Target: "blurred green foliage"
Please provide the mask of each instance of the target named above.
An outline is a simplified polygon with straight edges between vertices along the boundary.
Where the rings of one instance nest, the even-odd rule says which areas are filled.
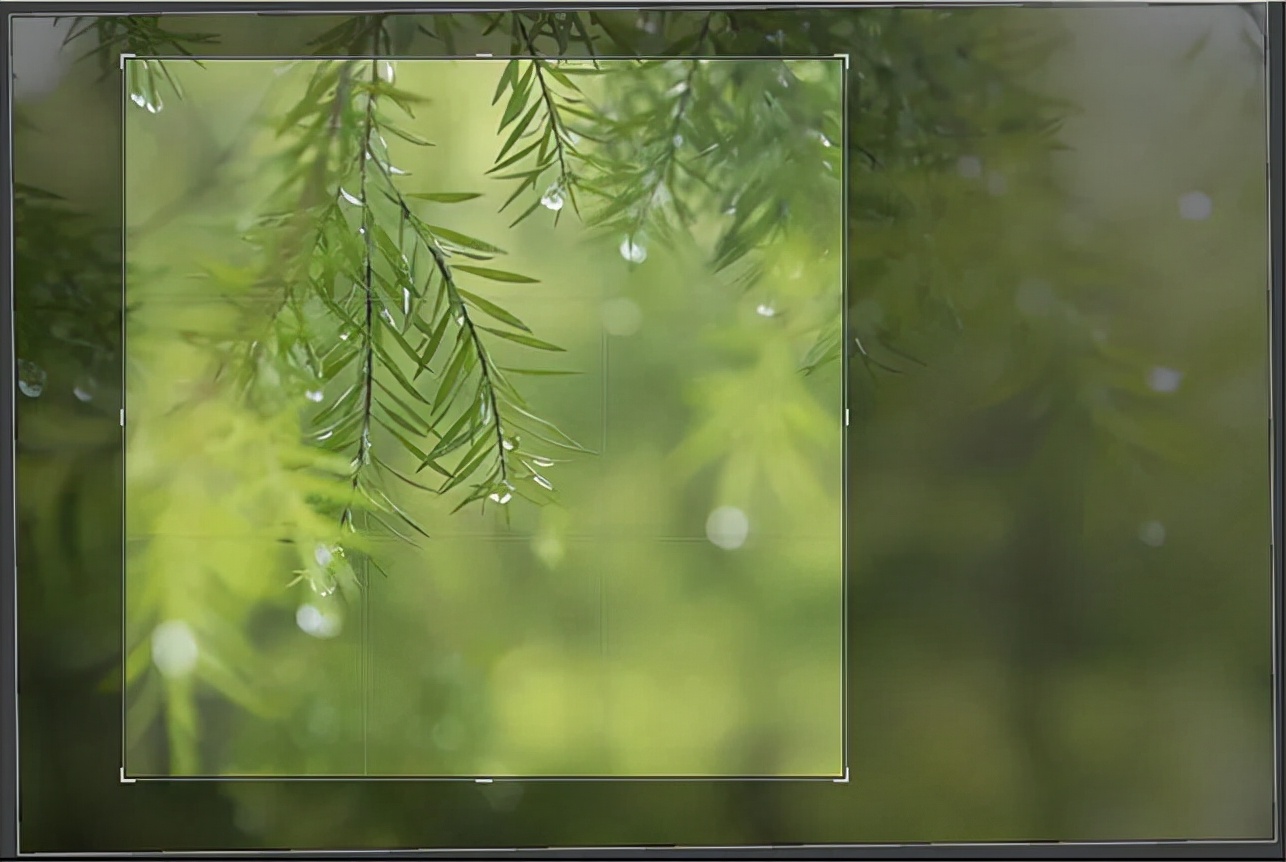
[[[75,66],[46,101],[26,106],[14,156],[17,180],[35,190],[18,200],[17,325],[28,390],[19,405],[23,849],[503,845],[1269,837],[1272,825],[1270,581],[1265,303],[1266,268],[1262,57],[1193,51],[1159,87],[1186,127],[1153,133],[1166,146],[1141,163],[1116,143],[1153,129],[1145,116],[1063,98],[1081,65],[1143,76],[1131,46],[1102,47],[1126,14],[1159,40],[1187,38],[1177,21],[1226,28],[1227,18],[1159,7],[1140,10],[793,10],[387,17],[388,49],[417,54],[532,51],[849,55],[848,158],[850,345],[819,320],[813,357],[844,356],[852,407],[848,668],[852,778],[849,784],[378,785],[328,784],[119,785],[116,747],[120,530],[119,349],[108,333],[120,300],[110,251],[54,267],[59,248],[89,249],[61,212],[79,211],[112,249],[118,209],[119,79]],[[433,645],[412,660],[426,703],[398,696],[403,715],[386,716],[409,737],[374,756],[395,762],[428,736],[468,754],[484,685],[480,670],[440,645],[467,638],[468,614],[390,629],[372,651],[408,659],[403,645],[417,635]],[[214,751],[169,754],[237,759],[270,749],[290,768],[349,731],[356,651],[345,672],[301,653],[276,674],[325,682],[293,739],[211,703],[202,718]],[[495,609],[501,631],[540,602],[548,611],[528,650],[497,667],[516,685],[531,685],[567,718],[584,714],[548,661],[549,630],[575,642],[595,608],[532,582]],[[371,20],[222,17],[164,21],[170,32],[214,33],[219,54],[307,52],[371,30]],[[673,609],[663,589],[686,589],[681,618],[667,620],[677,651],[704,626],[738,624],[721,597],[683,584],[628,583],[640,606]],[[673,552],[554,541],[567,524],[530,523],[538,557],[571,570],[638,554],[663,567]],[[672,513],[646,470],[603,499],[598,517],[660,522]],[[630,393],[621,428],[657,440],[648,363],[640,361],[605,390]],[[709,664],[710,702],[729,710],[726,683],[813,646],[780,642],[738,669]],[[457,598],[476,593],[462,541],[433,545]],[[546,717],[492,712],[528,753],[551,743]],[[666,288],[648,302],[696,301],[705,289],[643,265],[629,279]],[[772,572],[825,571],[815,544],[770,551]],[[233,140],[233,123],[185,133],[214,165]],[[160,157],[152,181],[186,201],[200,184]],[[627,719],[644,724],[679,720],[639,699],[623,701]],[[742,375],[696,401],[701,408],[752,390]],[[89,399],[76,395],[92,356],[110,364]],[[550,410],[573,409],[555,378],[538,381]],[[1093,174],[1060,146],[1069,138],[1095,153]],[[246,631],[290,630],[279,618],[244,620]],[[212,579],[196,606],[220,608],[220,584]],[[781,737],[767,736],[760,756],[782,763]],[[175,568],[220,556],[175,550]],[[515,548],[497,547],[494,570],[512,568]],[[1130,205],[1092,206],[1109,188]],[[426,590],[431,580],[403,578],[401,588]],[[66,133],[96,122],[104,134]],[[217,423],[226,404],[202,406]],[[230,561],[256,548],[223,548]]]
[[[709,88],[687,106],[739,104],[733,83],[752,62],[800,88],[799,74],[830,94],[833,109],[807,118],[814,130],[840,109],[840,63],[826,60],[683,62],[639,66],[619,60],[577,70],[580,84],[544,61],[394,62],[167,62],[164,75],[188,96],[154,112],[148,95],[126,116],[127,352],[127,774],[842,775],[842,390],[835,366],[805,378],[798,369],[821,321],[841,316],[842,191],[832,162],[780,169],[773,182],[809,193],[813,211],[757,239],[724,214],[717,154],[745,126],[774,122],[744,108],[690,144],[670,139],[691,128],[666,94],[677,80]],[[678,215],[692,236],[677,248],[594,215],[585,219],[608,237],[595,241],[581,221],[511,226],[480,186],[503,140],[523,141],[526,93],[556,81],[568,91],[555,102],[530,98],[537,113],[577,105],[586,122],[643,104],[646,122],[622,119],[593,136],[615,150],[610,159],[551,125],[530,127],[537,149],[556,139],[583,163],[579,174],[555,180],[594,196],[657,152],[644,133],[659,126],[666,158],[684,162],[703,186],[675,185],[670,200],[634,199],[630,227]],[[256,112],[247,134],[199,201],[157,223],[171,196],[162,163],[181,175],[198,172],[170,147],[185,126],[228,124],[212,106],[231,91],[227,115]],[[726,258],[729,247],[792,272],[776,286],[720,283],[700,258]],[[275,187],[244,251],[232,202],[252,195],[229,176]],[[246,712],[210,725],[214,693]],[[482,111],[497,81],[524,89]],[[537,187],[533,196],[557,219],[564,201]],[[383,101],[416,108],[389,121]],[[715,169],[706,177],[689,161],[702,155]],[[478,234],[512,247],[498,270],[498,248]],[[620,250],[649,245],[646,262]],[[658,421],[638,421],[640,403]]]

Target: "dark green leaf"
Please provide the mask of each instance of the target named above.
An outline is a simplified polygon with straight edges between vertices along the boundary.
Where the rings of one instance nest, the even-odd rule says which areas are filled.
[[[531,369],[509,367],[505,367],[501,369],[508,373],[519,375],[534,376],[554,376],[577,375],[583,374],[585,372],[573,370]]]
[[[454,356],[444,373],[437,393],[432,404],[432,409],[436,412],[439,408],[452,394],[457,380],[464,372],[469,359],[473,356],[472,347],[467,338],[462,337],[457,343]]]
[[[565,352],[564,348],[525,334],[496,329],[480,325],[478,328],[495,335],[520,344],[538,349],[555,352]]]
[[[506,65],[499,80],[492,99],[491,104],[494,105],[498,102],[505,90],[515,79],[517,72],[519,61],[515,59],[509,61]]]
[[[443,338],[446,330],[452,319],[451,315],[447,314],[442,317],[436,327],[429,333],[427,342],[420,355],[419,366],[412,379],[418,379],[419,375],[429,368],[431,362],[434,357]]]
[[[498,247],[477,239],[440,226],[426,225],[426,227],[434,236],[443,241],[459,247],[492,254],[504,254],[503,250]]]
[[[441,203],[453,203],[471,200],[482,197],[482,193],[413,193],[405,195],[405,197],[424,200]]]
[[[437,146],[433,142],[419,136],[409,131],[388,123],[381,123],[380,129],[418,146],[430,147]]]
[[[531,284],[539,283],[539,280],[515,273],[490,268],[459,264],[454,267],[455,270],[472,274],[484,278],[499,282]]]
[[[457,289],[458,294],[469,304],[483,311],[495,319],[526,332],[531,330],[519,318],[492,302],[484,298],[463,289]]]

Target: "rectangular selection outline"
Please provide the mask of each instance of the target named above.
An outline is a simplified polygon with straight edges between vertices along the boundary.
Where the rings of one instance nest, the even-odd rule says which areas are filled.
[[[1281,859],[1282,777],[1286,764],[1281,738],[1286,692],[1281,683],[1282,626],[1286,625],[1282,557],[1283,466],[1286,456],[1281,429],[1284,289],[1283,278],[1286,220],[1286,150],[1283,146],[1286,87],[1286,3],[1260,2],[1266,9],[1265,59],[1267,104],[1269,240],[1270,415],[1272,467],[1270,472],[1273,548],[1270,576],[1273,592],[1273,618],[1274,835],[1273,839],[1147,839],[1143,840],[805,843],[784,845],[622,846],[432,848],[392,850],[307,851],[307,857],[366,858],[434,858],[456,853],[473,854],[502,851],[511,858],[542,859],[555,852],[564,858],[665,858],[674,851],[685,851],[690,858],[816,858],[820,855],[857,858],[964,859],[1083,858],[1076,848],[1113,848],[1105,858],[1118,858],[1114,848],[1130,847],[1133,859],[1207,859],[1215,852],[1227,859]],[[561,5],[610,10],[652,8],[617,0],[545,0],[541,3],[465,0],[449,4],[384,1],[350,11],[338,0],[315,0],[311,7],[295,0],[270,0],[259,8],[201,0],[188,4],[139,0],[128,14],[173,13],[184,15],[326,15],[380,12],[430,14],[434,12],[538,9]],[[13,579],[13,592],[0,597],[0,609],[12,599],[12,616],[5,614],[4,627],[12,626],[12,639],[0,638],[0,660],[7,664],[12,650],[14,687],[0,686],[4,728],[13,725],[12,774],[5,760],[0,795],[4,803],[0,816],[1,852],[12,849],[15,858],[89,858],[107,855],[101,852],[21,852],[18,810],[19,771],[18,658],[18,585],[16,567],[16,487],[13,483],[0,506],[0,512],[14,518],[14,543],[0,541],[0,568]],[[89,2],[56,7],[49,3],[15,0],[0,18],[6,52],[12,57],[12,19],[75,13],[105,15],[124,14],[117,5]],[[0,90],[0,109],[5,110],[6,136],[0,142],[0,179],[10,192],[7,212],[13,225],[12,78]],[[0,384],[0,407],[11,430],[16,417],[12,318],[7,331],[9,351],[0,360],[9,373]],[[0,230],[0,250],[9,255],[1,283],[7,308],[12,308],[14,280],[13,233]],[[227,851],[194,851],[196,855],[252,856],[289,859],[305,853],[293,850]],[[707,9],[778,8],[782,3],[752,4],[705,0],[699,6],[673,4],[683,11]],[[16,471],[16,448],[0,463],[0,479],[12,482]],[[876,4],[838,1],[833,3],[802,3],[803,7],[857,8]],[[954,5],[987,7],[1014,4],[960,0]],[[935,6],[939,4],[909,1],[878,4],[893,7]],[[163,851],[122,851],[143,858],[163,858]],[[1029,7],[1055,7],[1049,0],[1030,0]]]
[[[125,74],[127,61],[267,62],[388,60],[393,61],[485,61],[530,60],[613,61],[655,59],[667,61],[811,61],[842,64],[840,96],[841,154],[840,199],[841,214],[840,323],[840,414],[837,418],[841,425],[841,552],[840,773],[824,775],[702,775],[666,774],[623,776],[589,774],[533,776],[339,774],[291,775],[283,774],[129,775],[126,768],[128,691],[124,658],[121,664],[121,720],[120,783],[216,782],[229,781],[252,782],[439,782],[477,784],[531,782],[773,782],[847,784],[851,779],[849,736],[849,522],[849,341],[850,337],[848,268],[849,246],[848,187],[849,167],[848,54],[822,55],[791,54],[773,55],[677,55],[595,56],[492,53],[422,56],[391,54],[283,55],[147,54],[120,53],[121,87],[121,308],[127,308],[126,146],[129,76]],[[126,536],[125,427],[127,416],[126,363],[122,360],[120,424],[122,452],[121,533]],[[127,543],[122,547],[121,590],[121,643],[122,657],[127,656],[128,608]],[[368,619],[365,610],[361,616],[362,658],[361,693],[363,713],[368,707]],[[128,354],[126,317],[121,318],[122,359]]]

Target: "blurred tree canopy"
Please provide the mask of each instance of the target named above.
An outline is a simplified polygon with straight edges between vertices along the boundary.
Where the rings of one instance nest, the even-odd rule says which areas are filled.
[[[1262,79],[1246,81],[1246,101],[1221,106],[1227,124],[1248,131],[1222,140],[1174,225],[1149,211],[1130,223],[1094,218],[1079,202],[1067,176],[1065,126],[1093,108],[1052,95],[1047,66],[1059,52],[1077,54],[1061,27],[1081,10],[781,9],[77,20],[68,46],[104,61],[75,66],[45,102],[23,107],[15,145],[15,337],[21,398],[17,404],[25,849],[69,850],[146,842],[168,846],[390,846],[1265,837],[1272,827]],[[656,244],[696,237],[714,248],[713,263],[756,307],[807,306],[791,349],[801,380],[844,369],[852,422],[848,460],[850,730],[853,776],[847,785],[217,785],[120,787],[116,743],[83,722],[112,726],[120,710],[117,667],[139,671],[144,651],[120,652],[121,341],[117,53],[521,55],[494,95],[503,123],[495,158],[519,221],[563,202],[609,231],[620,257],[640,268]],[[409,452],[469,502],[500,504],[512,482],[502,406],[528,423],[526,441],[583,446],[528,407],[524,390],[464,334],[447,346],[444,325],[464,315],[525,356],[555,353],[529,322],[457,285],[446,252],[476,259],[455,268],[498,283],[523,282],[527,274],[499,268],[490,242],[426,221],[395,193],[387,140],[418,93],[401,91],[379,62],[309,64],[287,74],[313,75],[297,108],[279,114],[298,146],[283,157],[294,168],[247,229],[276,268],[211,271],[221,289],[273,322],[272,338],[227,356],[229,372],[260,385],[269,365],[274,386],[257,390],[307,395],[328,372],[354,363],[398,369],[446,350],[438,394],[412,411],[395,371],[328,392],[317,436],[331,429],[343,462],[300,448],[295,429],[262,423],[281,448],[238,452],[248,476],[320,503],[295,519],[381,519],[391,533],[424,527],[361,472],[381,470],[367,427],[377,420],[398,441],[403,422],[422,430],[451,412],[436,445]],[[765,292],[793,266],[839,250],[809,246],[807,230],[846,163],[848,318]],[[251,301],[266,284],[330,285],[358,263],[365,288],[313,313],[364,335],[336,356],[320,356],[269,308]],[[239,674],[254,663],[229,639],[210,682],[241,707],[201,706],[219,746],[277,747],[235,715],[272,709]],[[846,128],[801,126],[799,117],[824,112],[830,80],[792,76],[788,62],[738,68],[690,58],[726,55],[848,57]],[[576,113],[579,84],[595,65],[556,63],[549,57],[629,56],[679,58],[639,65],[604,91],[630,106],[618,116]],[[446,655],[428,672],[457,721],[410,729],[408,734],[467,737],[479,671]],[[164,756],[191,767],[194,693],[171,685],[130,707],[165,715]],[[154,115],[181,98],[191,83],[163,63],[132,61],[128,107]],[[734,372],[695,400],[708,425],[734,424],[754,383]],[[345,557],[318,554],[316,532],[296,541],[298,564],[321,593],[343,585]],[[401,327],[408,305],[429,299],[393,290],[404,267],[438,287],[424,330]],[[190,600],[253,631],[256,595],[217,591]],[[69,169],[69,147],[49,145],[75,123],[101,122],[88,169]],[[216,396],[197,406],[203,423],[230,422],[230,404]],[[311,464],[306,488],[260,465]],[[302,654],[281,676],[313,673],[344,683]],[[747,177],[734,201],[700,178]],[[226,162],[217,135],[196,138],[214,169]],[[556,525],[535,520],[547,556],[558,557]],[[466,203],[467,188],[439,189],[429,204]],[[174,180],[176,200],[193,200],[202,177]],[[313,176],[334,174],[345,194],[322,196]],[[684,456],[698,470],[709,458],[696,435]],[[712,144],[721,153],[714,168],[687,170]],[[197,563],[180,544],[155,566]],[[821,168],[795,174],[777,168],[807,157]],[[101,773],[67,791],[57,775]],[[541,667],[539,655],[511,671],[520,680]],[[125,631],[124,644],[149,644],[144,632]],[[784,554],[782,571],[800,571],[799,555]]]

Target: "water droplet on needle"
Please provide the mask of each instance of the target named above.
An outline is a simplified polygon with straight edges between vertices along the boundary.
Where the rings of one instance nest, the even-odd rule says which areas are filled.
[[[92,401],[98,389],[97,381],[91,377],[86,376],[79,379],[73,389],[73,394],[76,399],[83,403],[88,403]]]
[[[314,558],[318,565],[324,567],[328,566],[333,560],[334,556],[332,550],[328,547],[324,545],[318,545],[315,549]]]
[[[631,238],[626,238],[621,244],[619,250],[621,255],[627,262],[635,264],[640,264],[647,259],[648,253],[645,247]]]
[[[328,639],[337,636],[342,629],[342,618],[334,611],[328,612],[308,603],[299,607],[296,614],[296,623],[303,632],[319,639]]]
[[[47,378],[47,374],[41,367],[30,361],[19,359],[17,363],[18,381],[19,390],[28,397],[37,398],[43,393]]]
[[[565,203],[561,188],[556,185],[547,190],[541,199],[541,203],[545,208],[556,212],[560,210],[564,207]]]

